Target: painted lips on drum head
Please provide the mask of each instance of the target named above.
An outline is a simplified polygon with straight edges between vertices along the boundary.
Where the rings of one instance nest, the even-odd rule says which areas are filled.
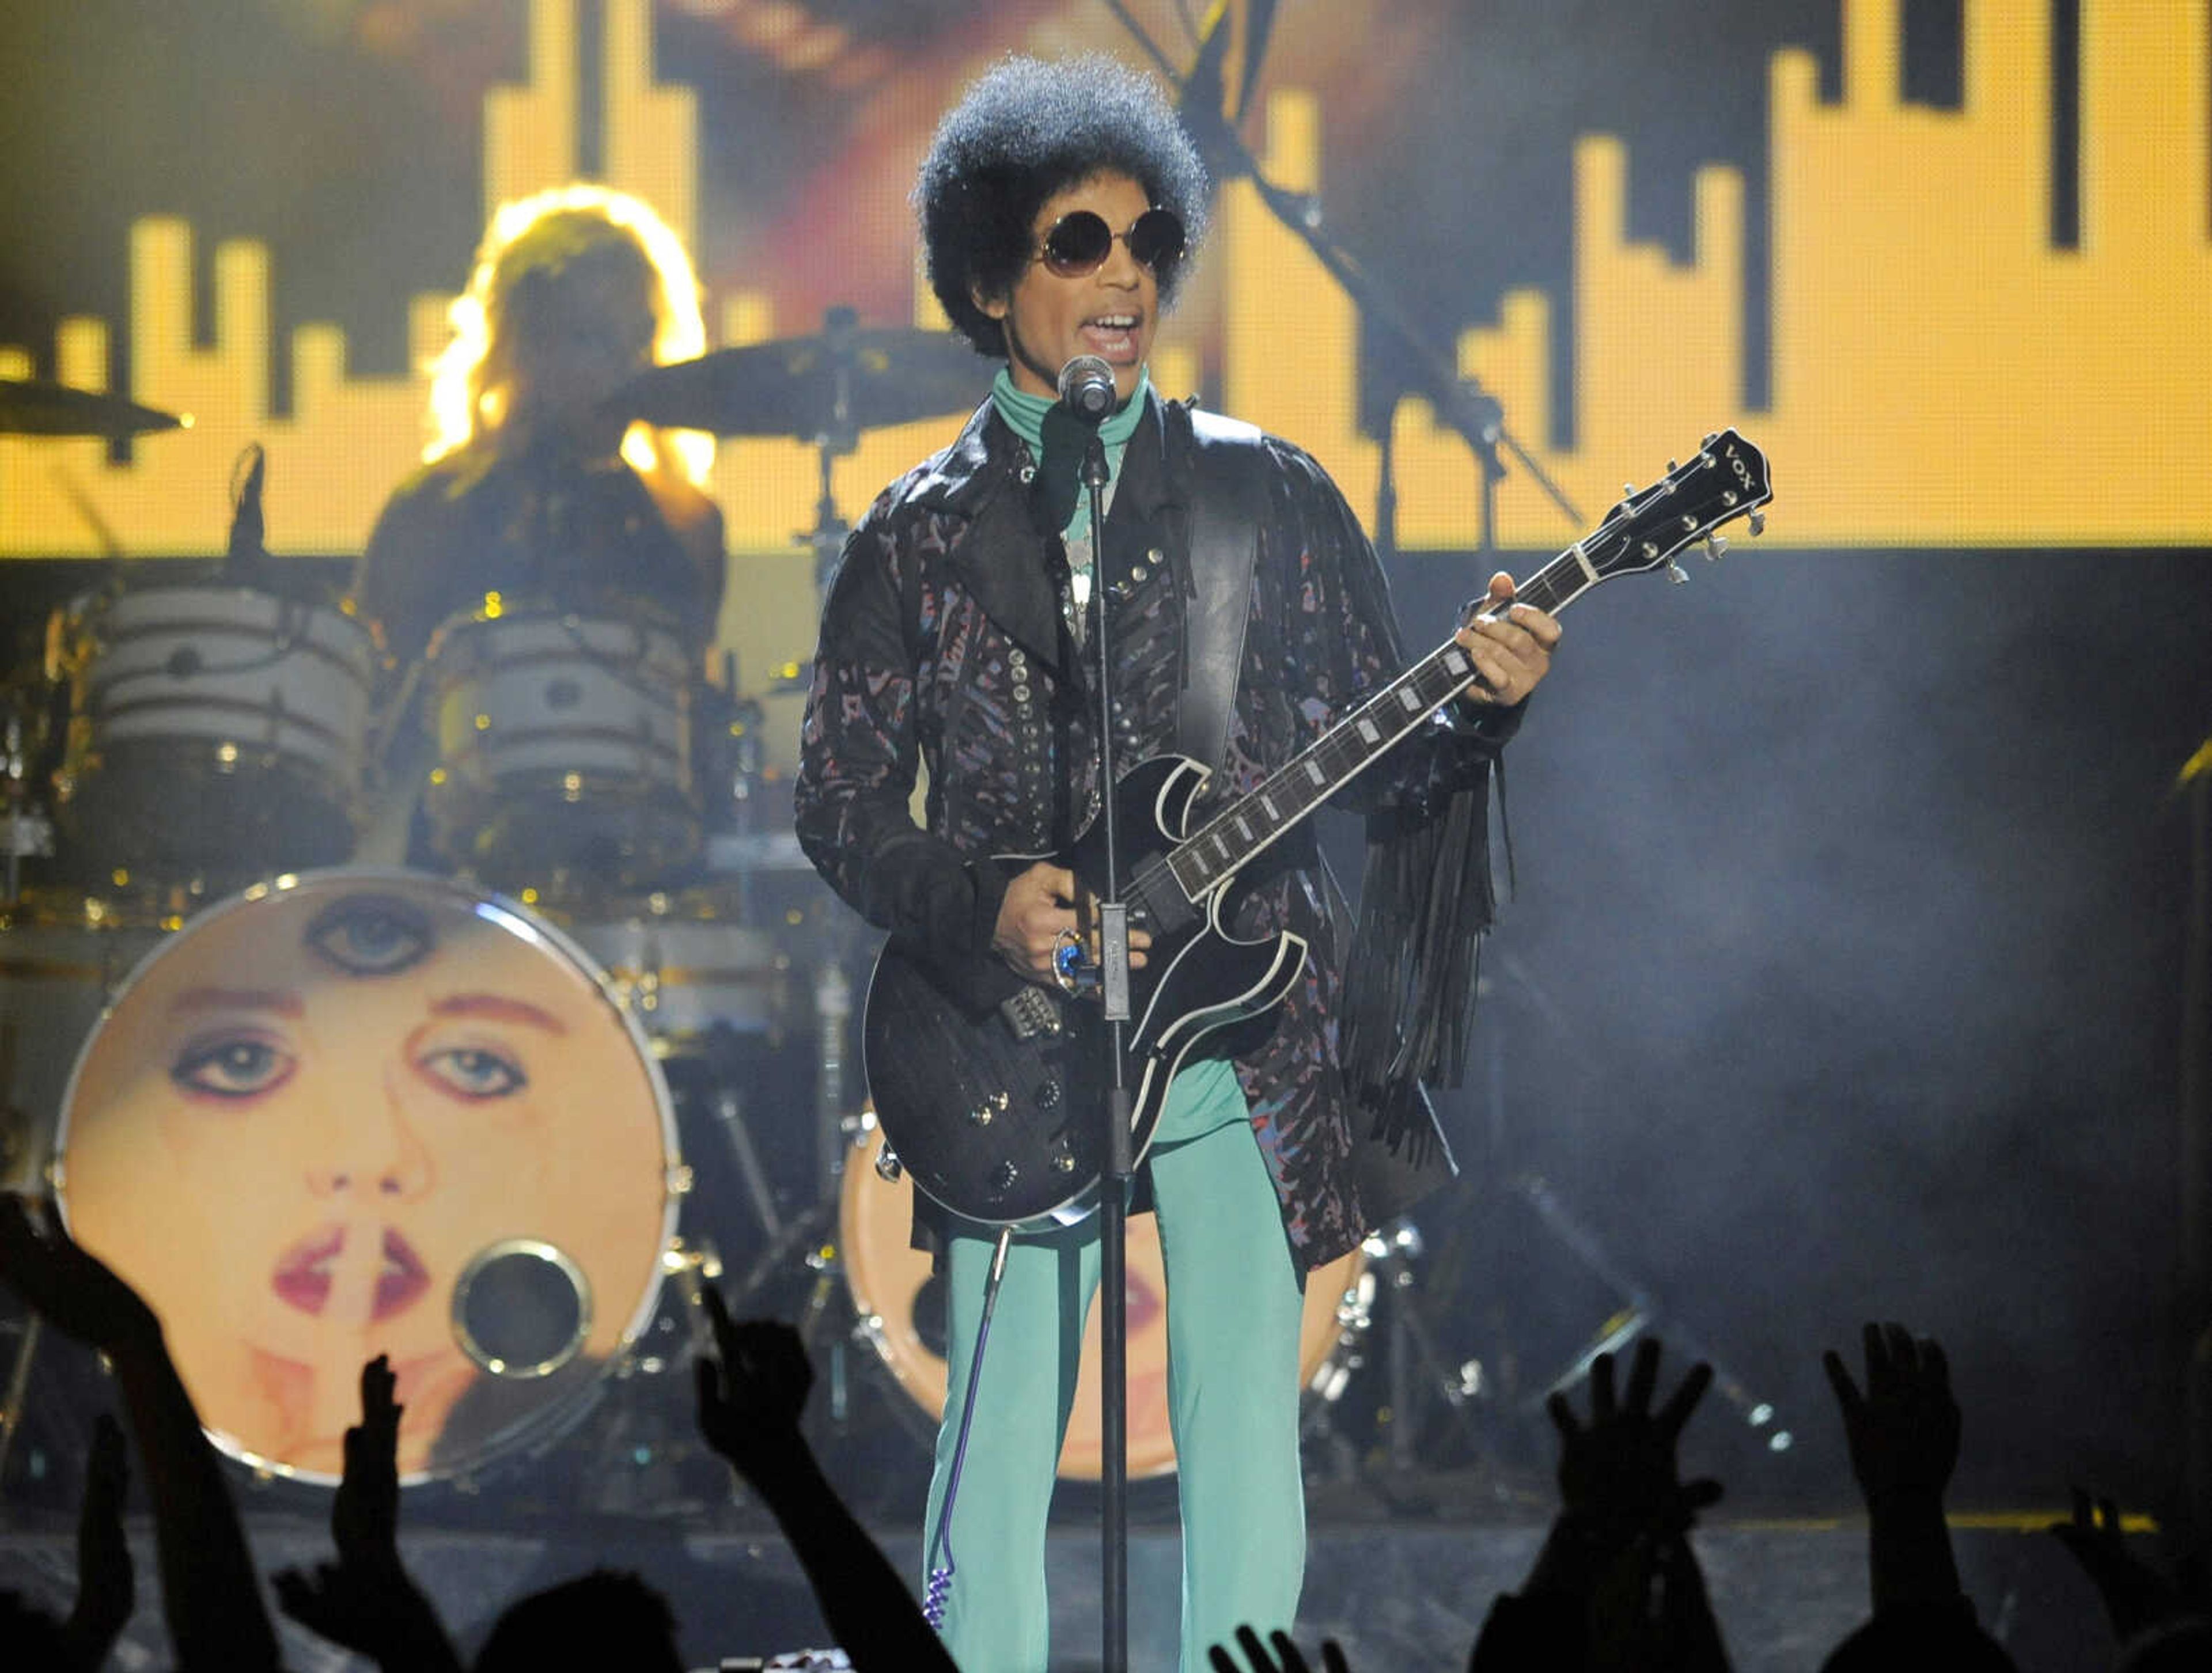
[[[125,981],[71,1075],[57,1141],[64,1206],[79,1240],[140,1288],[160,1315],[177,1366],[218,1445],[257,1469],[335,1482],[366,1358],[388,1355],[409,1415],[398,1456],[403,1480],[461,1473],[549,1437],[580,1415],[651,1314],[673,1224],[678,1159],[672,1111],[652,1053],[593,965],[550,925],[473,888],[419,874],[358,868],[291,876],[216,905],[155,949]],[[463,1341],[458,1302],[483,1251],[550,1251],[483,1291]]]
[[[347,1256],[349,1239],[374,1237],[374,1228],[340,1224],[326,1227],[294,1244],[280,1258],[271,1283],[275,1293],[287,1304],[309,1315],[322,1316],[337,1290],[337,1275]],[[350,1288],[370,1303],[367,1317],[377,1323],[402,1312],[419,1300],[429,1286],[429,1276],[419,1254],[399,1231],[384,1227],[374,1258],[378,1264],[372,1287],[356,1283]]]

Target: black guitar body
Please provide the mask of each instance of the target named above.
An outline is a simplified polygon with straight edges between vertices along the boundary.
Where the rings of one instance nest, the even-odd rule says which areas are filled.
[[[1076,1220],[1091,1212],[1104,1165],[1104,1112],[1110,1081],[1103,1009],[1094,997],[1074,998],[1032,984],[980,1015],[954,1001],[917,949],[895,936],[880,954],[865,1005],[864,1048],[870,1091],[888,1144],[921,1191],[952,1213],[991,1224]],[[1117,784],[1114,803],[1132,925],[1153,934],[1146,967],[1131,972],[1132,1017],[1124,1032],[1125,1081],[1131,1092],[1133,1149],[1142,1155],[1176,1070],[1210,1034],[1268,1010],[1297,979],[1307,952],[1304,938],[1289,933],[1244,943],[1223,932],[1236,910],[1235,878],[1193,903],[1163,862],[1186,834],[1190,811],[1209,774],[1189,758],[1160,755],[1136,767]],[[1095,894],[1103,893],[1103,821],[1097,821],[1066,855],[1054,858]],[[1019,871],[1044,856],[1001,857],[1000,864]]]

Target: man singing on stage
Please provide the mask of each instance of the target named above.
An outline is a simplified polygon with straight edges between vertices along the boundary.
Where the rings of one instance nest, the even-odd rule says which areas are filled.
[[[1405,664],[1377,557],[1328,476],[1298,448],[1160,399],[1146,374],[1147,352],[1203,233],[1207,182],[1189,137],[1150,82],[1106,59],[1004,62],[975,83],[939,126],[915,191],[932,286],[957,330],[1005,367],[956,443],[888,488],[850,537],[825,609],[803,742],[796,823],[808,856],[847,902],[944,965],[1060,991],[1090,930],[1070,871],[1040,863],[1010,876],[990,856],[1062,851],[1097,811],[1096,702],[1087,655],[1103,610],[1114,658],[1116,769],[1188,745],[1184,710],[1206,700],[1194,622],[1230,551],[1255,553],[1230,572],[1249,605],[1222,668],[1214,795],[1248,792]],[[1472,993],[1471,960],[1489,913],[1486,804],[1490,767],[1547,668],[1559,628],[1496,577],[1482,615],[1458,631],[1477,682],[1337,798],[1368,818],[1369,859],[1357,946],[1335,929],[1310,824],[1289,832],[1247,867],[1235,936],[1302,935],[1311,949],[1299,979],[1273,1013],[1209,1038],[1172,1082],[1138,1181],[1138,1203],[1156,1210],[1167,1273],[1170,1388],[1182,1516],[1182,1667],[1190,1673],[1241,1623],[1290,1629],[1300,1594],[1305,1538],[1298,1445],[1299,1337],[1304,1274],[1344,1254],[1450,1166],[1414,1077],[1443,1071]],[[948,1535],[958,1558],[944,1630],[965,1673],[1042,1673],[1048,1657],[1044,1538],[1054,1469],[1099,1263],[1096,1217],[1015,1238],[978,1385],[971,1442]],[[938,1527],[997,1227],[921,1206],[948,1278],[950,1391],[931,1494],[928,1565],[943,1563]],[[1103,550],[1094,551],[1078,472],[1086,433],[1056,401],[1062,368],[1079,355],[1103,359],[1114,387],[1100,429],[1110,476]],[[1224,520],[1202,510],[1237,479],[1252,485],[1226,518],[1242,541],[1194,534]],[[919,767],[928,773],[927,829],[908,813]]]

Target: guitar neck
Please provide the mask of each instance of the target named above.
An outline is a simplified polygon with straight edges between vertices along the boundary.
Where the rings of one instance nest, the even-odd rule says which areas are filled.
[[[1474,663],[1455,638],[1395,677],[1255,789],[1237,799],[1165,856],[1161,864],[1189,900],[1200,900],[1476,681]],[[1595,529],[1518,585],[1515,599],[1554,615],[1604,579],[1658,568],[1676,552],[1739,517],[1750,516],[1752,533],[1759,534],[1771,488],[1764,454],[1732,429],[1708,435],[1686,465],[1669,464],[1668,476],[1642,493],[1632,489]],[[1475,613],[1487,606],[1485,598],[1469,607]]]
[[[1164,865],[1188,898],[1197,900],[1281,837],[1476,681],[1474,664],[1455,637],[1407,669],[1255,789],[1229,805],[1164,857]],[[1602,579],[1577,544],[1516,586],[1516,600],[1555,615]]]

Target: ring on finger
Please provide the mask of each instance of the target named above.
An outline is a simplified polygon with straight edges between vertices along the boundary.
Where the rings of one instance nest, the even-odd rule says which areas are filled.
[[[1052,957],[1052,971],[1055,982],[1064,992],[1072,996],[1078,992],[1077,973],[1086,963],[1086,956],[1081,937],[1073,929],[1063,929],[1056,933]]]

